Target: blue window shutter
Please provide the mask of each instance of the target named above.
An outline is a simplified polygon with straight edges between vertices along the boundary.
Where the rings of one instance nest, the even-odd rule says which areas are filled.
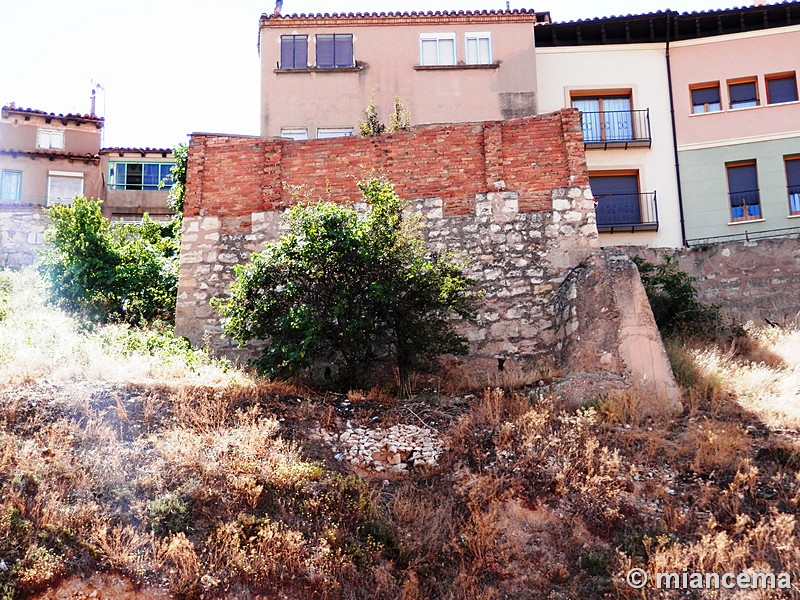
[[[767,84],[769,93],[769,103],[775,103],[792,102],[798,100],[797,85],[795,76],[791,76],[767,80]]]
[[[353,67],[353,36],[349,34],[339,34],[334,36],[335,40],[334,48],[335,52],[335,63],[337,67]]]
[[[287,69],[302,69],[307,68],[307,36],[303,35],[286,35],[281,37],[281,55],[280,68]]]
[[[744,82],[746,83],[731,84],[729,88],[730,94],[730,100],[732,104],[747,103],[754,102],[757,100],[756,87],[755,82]]]
[[[718,87],[710,87],[708,88],[703,88],[692,90],[693,105],[716,104],[720,103],[720,95]]]
[[[335,67],[335,51],[334,36],[331,34],[316,35],[316,66],[319,68],[331,68]]]

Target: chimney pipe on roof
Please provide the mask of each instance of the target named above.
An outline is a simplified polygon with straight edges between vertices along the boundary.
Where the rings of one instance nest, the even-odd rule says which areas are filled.
[[[282,0],[276,0],[276,3],[274,11],[273,16],[280,16],[283,2]]]
[[[90,114],[92,117],[96,116],[96,90],[93,88],[91,91],[91,95],[90,99],[91,103],[91,109]]]
[[[510,11],[510,0],[507,0],[506,3],[506,10],[509,11]]]

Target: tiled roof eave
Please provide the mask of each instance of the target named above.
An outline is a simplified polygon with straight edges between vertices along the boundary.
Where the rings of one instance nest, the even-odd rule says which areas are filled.
[[[549,12],[537,12],[532,9],[515,9],[508,11],[458,11],[367,13],[336,13],[275,15],[263,14],[260,21],[261,27],[324,26],[388,26],[422,24],[430,25],[441,24],[450,24],[462,22],[466,24],[511,22],[524,23],[540,23],[549,22]]]
[[[53,160],[62,159],[72,161],[99,162],[100,158],[99,154],[79,154],[64,152],[41,150],[25,150],[0,148],[0,155],[12,156],[13,157],[20,156],[34,158],[46,158]]]
[[[36,116],[52,120],[71,121],[94,124],[101,128],[104,122],[104,117],[98,117],[93,115],[72,113],[63,114],[49,113],[45,111],[36,109],[7,106],[2,106],[2,117],[6,119],[9,115]]]
[[[167,155],[171,156],[173,152],[173,148],[162,148],[140,147],[108,147],[100,149],[100,155],[117,154],[138,154],[142,156],[145,156],[149,154]]]

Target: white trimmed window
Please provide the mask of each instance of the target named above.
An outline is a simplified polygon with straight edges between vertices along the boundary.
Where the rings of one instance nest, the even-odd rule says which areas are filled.
[[[307,129],[303,128],[282,128],[280,133],[280,137],[299,141],[308,139],[308,133]]]
[[[84,189],[84,173],[72,172],[50,171],[48,175],[47,206],[51,206],[55,204],[69,204],[77,196],[82,196]]]
[[[39,129],[37,136],[37,147],[41,149],[55,149],[64,150],[64,131],[60,130]]]
[[[5,201],[19,201],[21,198],[22,172],[14,170],[2,170],[2,177],[0,180],[0,200]]]
[[[423,66],[444,66],[456,64],[456,42],[454,33],[437,33],[433,34],[420,34],[420,64]]]
[[[317,131],[317,139],[324,139],[342,137],[349,137],[354,135],[354,128],[319,128]]]
[[[490,32],[469,32],[465,34],[466,64],[470,65],[487,64],[492,64],[492,53],[491,36]]]

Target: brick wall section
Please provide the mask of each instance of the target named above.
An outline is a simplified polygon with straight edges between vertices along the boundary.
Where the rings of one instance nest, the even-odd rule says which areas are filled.
[[[765,319],[782,324],[800,324],[800,244],[797,239],[776,239],[744,242],[731,242],[698,249],[656,249],[640,248],[629,250],[629,254],[641,256],[650,262],[659,263],[665,254],[678,260],[680,269],[694,277],[698,296],[703,301],[720,304],[724,312],[741,322],[752,320],[758,325],[765,325]]]
[[[278,210],[294,203],[293,191],[301,187],[314,197],[350,199],[359,197],[355,181],[379,172],[395,183],[398,193],[405,198],[441,197],[446,215],[466,215],[474,212],[476,194],[507,189],[520,191],[520,212],[549,210],[552,189],[588,185],[581,133],[579,113],[571,108],[548,115],[496,122],[419,126],[403,132],[366,139],[352,137],[301,142],[230,136],[193,135],[190,151],[189,187],[186,200],[186,216],[217,215],[243,215],[262,210]]]
[[[190,151],[175,332],[197,343],[207,343],[220,352],[237,357],[232,341],[223,336],[219,318],[209,306],[211,297],[227,295],[233,276],[233,268],[280,235],[284,209],[296,201],[298,187],[303,187],[312,199],[359,200],[356,180],[376,174],[385,175],[422,218],[423,236],[431,250],[454,252],[484,293],[476,324],[460,324],[470,343],[471,363],[497,370],[497,358],[551,362],[574,328],[564,326],[557,292],[570,271],[599,248],[593,199],[589,188],[578,112],[569,109],[556,113],[501,122],[431,125],[370,139],[344,138],[295,142],[286,140],[202,135],[193,136]]]

